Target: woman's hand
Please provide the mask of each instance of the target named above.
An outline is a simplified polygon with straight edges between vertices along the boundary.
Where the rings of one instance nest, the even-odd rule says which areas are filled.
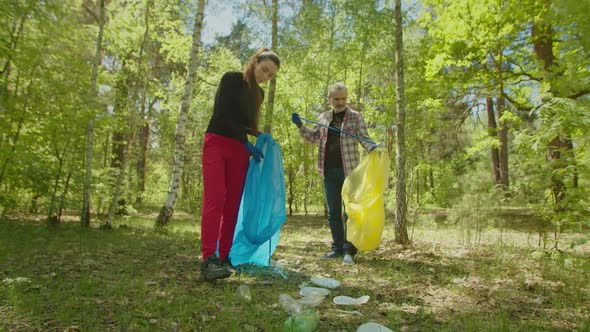
[[[253,145],[251,142],[247,141],[245,144],[246,147],[249,153],[255,161],[260,161],[264,156],[261,150]]]

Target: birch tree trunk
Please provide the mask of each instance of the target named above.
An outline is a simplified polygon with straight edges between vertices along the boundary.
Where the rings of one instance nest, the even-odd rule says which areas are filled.
[[[192,46],[189,63],[188,71],[179,115],[176,129],[175,144],[175,151],[173,167],[167,198],[165,204],[160,211],[156,223],[157,228],[165,227],[169,222],[173,214],[174,208],[177,198],[180,180],[182,176],[183,169],[186,122],[192,101],[193,95],[193,86],[197,68],[199,51],[201,46],[201,33],[204,15],[205,4],[206,0],[198,0],[198,10],[194,25]]]
[[[90,203],[91,197],[92,175],[93,142],[94,126],[94,115],[92,109],[97,96],[97,73],[101,62],[102,42],[104,29],[105,15],[105,0],[99,0],[99,13],[98,18],[99,30],[97,38],[96,47],[95,61],[92,72],[89,99],[90,100],[89,104],[91,109],[87,126],[87,135],[85,159],[85,174],[83,186],[83,205],[81,215],[81,225],[87,227],[90,225]]]
[[[409,244],[406,222],[407,207],[406,188],[406,169],[405,165],[406,161],[405,148],[405,89],[403,59],[403,42],[402,23],[401,0],[395,0],[394,18],[395,24],[395,69],[396,91],[396,103],[397,113],[396,136],[397,140],[396,149],[396,166],[397,170],[396,181],[396,203],[395,226],[395,241],[400,244],[404,245]]]
[[[274,103],[276,87],[276,77],[273,77],[270,82],[267,105],[266,110],[266,120],[264,130],[265,132],[270,134],[272,130],[273,113],[274,109]],[[273,0],[272,5],[272,50],[276,52],[278,45],[278,0]]]

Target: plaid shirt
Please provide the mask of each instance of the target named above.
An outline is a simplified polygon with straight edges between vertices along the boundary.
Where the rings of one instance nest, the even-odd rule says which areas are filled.
[[[345,134],[340,133],[340,146],[344,175],[347,176],[359,163],[359,155],[357,141],[362,145],[366,152],[371,152],[375,147],[375,145],[365,141],[356,139]],[[309,142],[314,143],[319,143],[318,168],[321,175],[324,176],[324,167],[327,137],[329,129],[318,125],[313,128],[308,128],[303,124],[299,130],[300,135]],[[372,140],[369,136],[366,125],[360,113],[347,107],[345,113],[341,130],[357,136]],[[331,110],[320,114],[317,122],[328,127],[332,121],[333,111]]]

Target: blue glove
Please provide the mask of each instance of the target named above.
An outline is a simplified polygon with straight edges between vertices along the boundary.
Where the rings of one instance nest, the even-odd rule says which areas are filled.
[[[298,126],[296,127],[301,127],[303,125],[302,121],[300,117],[297,113],[292,113],[291,117],[291,121],[296,125]]]
[[[245,144],[246,147],[249,153],[255,161],[259,161],[264,157],[262,151],[258,148],[254,146],[251,142],[247,141]]]

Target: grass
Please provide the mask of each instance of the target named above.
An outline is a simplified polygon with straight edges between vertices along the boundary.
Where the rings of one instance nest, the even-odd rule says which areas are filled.
[[[66,223],[54,228],[32,221],[0,221],[0,331],[62,331],[66,329],[92,331],[281,331],[288,315],[278,304],[279,295],[284,292],[298,299],[298,285],[315,276],[336,278],[343,285],[331,295],[370,296],[369,303],[353,308],[338,307],[328,297],[317,308],[320,318],[319,331],[355,331],[358,326],[369,321],[378,322],[396,331],[590,331],[590,246],[584,244],[559,252],[542,251],[532,245],[527,233],[487,229],[477,245],[466,240],[464,230],[421,225],[413,229],[413,245],[407,249],[393,243],[393,226],[386,225],[383,243],[376,251],[358,254],[355,266],[342,266],[339,261],[322,261],[318,260],[330,247],[328,227],[322,217],[290,216],[281,232],[281,239],[273,258],[281,263],[289,279],[273,274],[248,275],[237,274],[226,280],[210,283],[199,281],[199,228],[190,217],[179,215],[165,235],[152,230],[155,216],[133,217],[117,220],[115,230],[83,229],[74,223]],[[243,301],[234,291],[243,283],[251,288],[253,301]],[[586,234],[564,234],[563,243],[574,242]],[[339,309],[360,311],[362,316],[343,313]]]

